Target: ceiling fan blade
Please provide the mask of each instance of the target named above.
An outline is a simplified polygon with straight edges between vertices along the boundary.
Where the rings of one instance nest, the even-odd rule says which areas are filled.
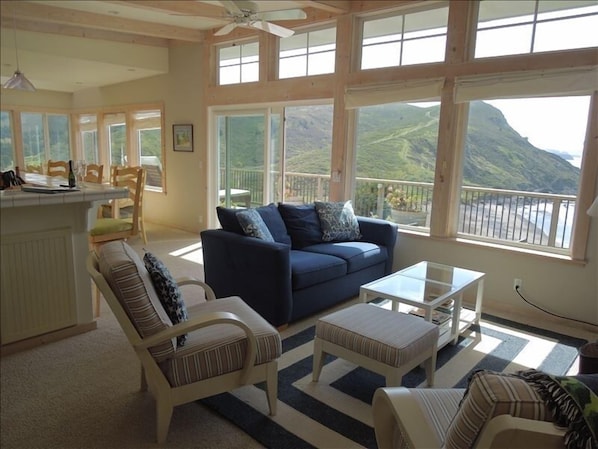
[[[239,7],[235,1],[229,0],[220,0],[220,2],[225,9],[230,13],[235,14],[242,14],[242,11]]]
[[[233,14],[242,14],[245,12],[255,12],[259,9],[257,4],[251,1],[241,0],[220,0],[220,2],[225,8],[229,12]]]
[[[268,11],[263,12],[259,12],[256,14],[260,19],[268,21],[287,20],[301,20],[307,18],[307,15],[303,10],[299,9],[292,9],[290,10]]]
[[[249,24],[251,27],[259,29],[276,35],[283,38],[291,36],[295,33],[293,30],[271,23],[264,21],[256,21]]]
[[[233,22],[226,25],[214,33],[215,36],[220,36],[225,35],[229,33],[235,28],[237,27],[237,24]]]

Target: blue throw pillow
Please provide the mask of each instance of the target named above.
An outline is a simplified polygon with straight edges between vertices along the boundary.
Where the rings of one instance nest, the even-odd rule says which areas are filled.
[[[277,207],[273,202],[267,205],[254,208],[262,217],[275,242],[291,245],[291,239],[288,233],[284,222]],[[216,208],[219,221],[223,230],[234,232],[238,234],[245,234],[236,214],[246,209],[227,208],[219,206]]]
[[[244,210],[240,210],[236,215],[241,227],[246,235],[264,240],[270,242],[274,242],[272,235],[261,216],[256,209],[246,209]]]
[[[323,241],[353,241],[361,238],[359,224],[352,208],[351,201],[341,202],[321,202],[315,201],[315,207],[320,220]]]
[[[257,212],[259,213],[273,237],[274,241],[289,245],[291,244],[291,240],[284,222],[277,207],[274,203],[270,203],[270,204],[256,208]]]
[[[315,244],[322,243],[322,234],[320,226],[320,220],[316,211],[314,204],[299,205],[295,205],[280,203],[278,207],[292,241],[292,248],[298,249]]]
[[[188,316],[185,304],[180,290],[175,280],[163,262],[150,252],[146,252],[143,259],[146,267],[149,273],[158,296],[166,312],[174,325],[184,321],[188,320]],[[187,334],[177,336],[177,346],[183,346],[187,339]]]
[[[216,208],[217,215],[221,226],[223,230],[240,234],[244,233],[236,216],[237,213],[240,209],[227,208],[218,206]]]

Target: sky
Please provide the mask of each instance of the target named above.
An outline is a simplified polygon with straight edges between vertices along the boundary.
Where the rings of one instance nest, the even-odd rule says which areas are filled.
[[[513,128],[523,137],[527,137],[530,143],[538,148],[546,150],[556,150],[568,153],[574,156],[581,157],[585,138],[590,100],[590,96],[578,96],[580,97],[536,98],[509,100],[491,100],[486,102],[494,106],[502,111],[509,124]]]

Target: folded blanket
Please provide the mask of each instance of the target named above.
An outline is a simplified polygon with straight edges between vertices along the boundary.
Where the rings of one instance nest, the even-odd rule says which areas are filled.
[[[598,374],[593,374],[573,376],[552,376],[533,369],[524,371],[520,371],[518,375],[535,387],[542,398],[546,401],[553,413],[557,425],[568,429],[565,435],[565,444],[568,449],[598,449]]]

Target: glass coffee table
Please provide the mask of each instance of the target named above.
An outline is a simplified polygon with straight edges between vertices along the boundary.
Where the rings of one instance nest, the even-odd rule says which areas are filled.
[[[485,273],[470,270],[426,261],[422,262],[361,286],[360,291],[360,302],[367,302],[376,298],[382,298],[392,300],[392,310],[417,315],[440,326],[438,350],[449,343],[455,344],[460,333],[473,324],[479,322],[481,314],[484,281]],[[463,293],[466,289],[476,286],[475,310],[467,309],[462,306]]]

